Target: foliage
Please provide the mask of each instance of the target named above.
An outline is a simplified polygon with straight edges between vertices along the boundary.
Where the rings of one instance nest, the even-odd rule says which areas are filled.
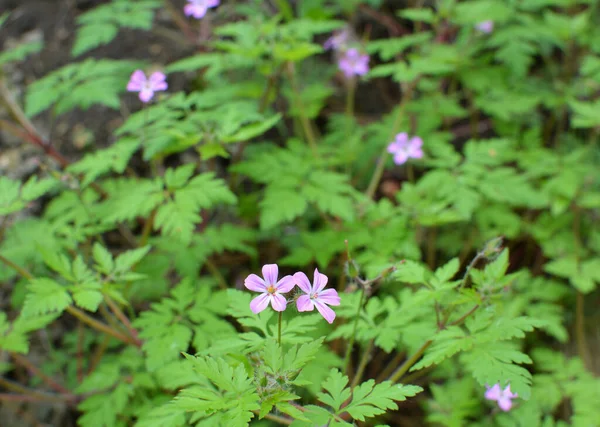
[[[9,114],[0,118],[0,129],[38,148],[35,170],[25,176],[0,176],[0,279],[4,304],[0,313],[1,400],[44,404],[60,402],[81,427],[271,426],[433,425],[454,426],[594,426],[600,418],[598,368],[598,301],[600,278],[600,102],[600,0],[468,1],[412,2],[409,6],[380,1],[326,0],[220,2],[197,22],[167,2],[114,0],[95,5],[78,16],[71,61],[29,81],[22,100],[13,96],[9,73],[15,63],[38,57],[43,43],[26,42],[0,52],[0,96]],[[278,264],[280,284],[266,282],[264,294],[276,292],[285,275],[303,272],[312,279],[315,268],[328,278],[327,291],[289,291],[285,311],[249,309],[254,296],[246,288],[264,264]],[[142,60],[102,57],[100,48],[128,35],[146,41],[149,34],[178,42],[182,49]],[[40,130],[57,120],[73,125],[93,117],[101,129],[81,151],[73,153]],[[143,105],[126,87],[135,70],[166,72],[169,87]],[[412,151],[405,163],[392,159],[387,147],[401,132],[422,139],[422,152]],[[369,72],[347,77],[340,65],[351,49],[369,56]],[[506,412],[484,396],[487,388],[497,384],[517,394]],[[331,326],[322,317],[322,300],[337,314]],[[0,15],[3,32],[17,14]]]

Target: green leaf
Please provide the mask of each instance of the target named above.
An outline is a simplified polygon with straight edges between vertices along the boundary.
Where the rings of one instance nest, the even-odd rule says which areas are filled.
[[[226,143],[246,141],[263,134],[277,124],[280,120],[282,116],[278,113],[271,117],[262,121],[254,123],[249,124],[242,127],[237,131],[231,135],[222,137],[221,140]]]
[[[420,8],[422,9],[414,8],[409,8],[400,10],[398,13],[399,16],[413,21],[420,21],[430,23],[434,22],[436,19],[436,17],[433,10],[428,8]]]
[[[133,2],[118,0],[107,4],[98,6],[80,15],[76,20],[80,26],[72,50],[72,55],[77,56],[89,50],[112,41],[115,37],[121,28],[143,29],[148,31],[151,27],[154,15],[154,10],[160,7],[161,2],[153,0],[145,0]]]
[[[259,399],[252,381],[249,377],[243,365],[232,366],[223,359],[219,358],[196,357],[185,355],[196,371],[207,378],[216,388],[202,387],[191,387],[182,390],[174,401],[175,407],[195,412],[200,417],[205,417],[216,412],[223,412],[223,419],[227,421],[227,426],[238,427],[246,427],[254,415],[252,411],[260,409]]]
[[[352,394],[352,400],[347,406],[343,408],[343,412],[347,412],[354,418],[363,421],[367,418],[379,415],[384,413],[388,410],[396,410],[398,407],[395,401],[404,401],[408,397],[412,397],[424,390],[419,386],[396,384],[388,381],[375,385],[375,381],[371,379],[354,388]]]
[[[93,247],[92,254],[97,266],[96,265],[97,270],[107,275],[108,275],[115,269],[115,264],[113,260],[112,255],[102,244],[96,242]]]
[[[24,316],[35,316],[52,312],[61,312],[73,302],[65,287],[48,278],[36,278],[31,280],[27,286],[27,292],[22,312]]]
[[[436,279],[440,282],[446,282],[453,278],[456,274],[460,266],[459,258],[454,258],[443,266],[436,269],[434,275]]]
[[[125,272],[133,269],[135,265],[139,263],[148,253],[152,249],[149,245],[132,250],[128,251],[121,254],[116,258],[115,263],[115,272]]]
[[[345,387],[348,385],[348,377],[344,376],[338,369],[332,369],[329,375],[322,385],[327,392],[328,393],[319,393],[318,396],[319,400],[332,408],[335,412],[339,411],[342,405],[351,395],[351,390]]]

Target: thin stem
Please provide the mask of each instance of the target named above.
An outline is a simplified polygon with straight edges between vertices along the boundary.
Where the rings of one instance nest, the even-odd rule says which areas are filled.
[[[111,328],[105,324],[94,319],[86,314],[82,311],[72,306],[68,306],[65,311],[69,313],[97,331],[102,332],[115,338],[123,342],[124,343],[133,345],[137,347],[141,347],[141,343],[137,341],[133,338],[127,336]]]
[[[433,340],[428,340],[419,348],[415,354],[414,354],[408,359],[393,373],[389,379],[389,381],[393,382],[397,382],[422,356],[428,347],[432,344]]]
[[[104,295],[105,302],[106,302],[110,309],[119,320],[125,326],[135,342],[136,346],[140,347],[143,343],[139,338],[138,332],[132,325],[130,321],[127,317],[114,301],[107,295]]]
[[[428,265],[431,269],[435,269],[436,259],[436,255],[435,248],[436,250],[437,227],[432,227],[428,230],[427,237],[427,261]]]
[[[464,320],[476,311],[480,306],[481,305],[477,304],[473,307],[466,313],[458,319],[454,321],[449,324],[451,326],[455,326],[461,324],[465,321]]]
[[[59,403],[63,404],[69,402],[67,401],[72,400],[72,398],[59,395],[47,395],[37,394],[27,395],[7,393],[0,393],[0,401],[5,402],[46,402]]]
[[[310,122],[307,116],[305,107],[301,97],[300,91],[295,74],[294,63],[288,63],[287,70],[295,100],[294,100],[299,112],[301,125],[308,143],[313,153],[314,157],[318,158],[318,153],[316,139]]]
[[[591,371],[592,365],[587,338],[585,331],[584,295],[579,291],[576,292],[576,314],[575,321],[576,319],[575,331],[578,353],[583,362],[585,367]]]
[[[218,268],[213,261],[209,258],[205,259],[205,264],[207,268],[213,276],[217,282],[220,288],[224,290],[228,289],[228,285],[226,280],[219,270]]]
[[[34,276],[26,270],[23,268],[14,263],[2,255],[0,253],[0,261],[9,267],[18,272],[21,276],[30,280],[34,278]]]
[[[265,414],[263,418],[276,422],[283,425],[290,425],[292,424],[294,420],[284,417],[272,414]],[[258,410],[254,410],[253,412],[258,415],[259,411]]]
[[[174,8],[170,1],[164,0],[165,7],[176,25],[183,33],[192,45],[197,45],[197,38],[195,34],[188,23],[180,14],[176,8]]]
[[[386,378],[393,372],[395,365],[396,367],[405,356],[405,352],[397,352],[393,359],[388,363],[386,364],[386,368],[380,373],[376,379],[377,384],[378,383],[382,382]]]
[[[378,158],[376,167],[369,184],[365,193],[371,200],[374,196],[380,180],[383,174],[387,157],[387,146],[385,146],[382,151],[379,158]],[[404,91],[396,117],[393,124],[391,134],[388,140],[391,140],[397,132],[404,116],[404,113],[406,106],[412,97],[413,90],[416,85],[417,79],[409,84]]]
[[[3,102],[10,114],[25,131],[24,133],[20,132],[21,136],[26,140],[43,149],[45,153],[54,159],[64,168],[69,164],[69,161],[57,151],[52,146],[49,141],[44,140],[44,138],[40,136],[31,122],[19,106],[14,100],[5,84],[3,79],[0,79],[0,96]],[[10,123],[2,120],[2,126],[8,128]],[[16,130],[15,126],[12,131]]]
[[[365,289],[362,285],[361,292],[359,302],[354,320],[353,331],[348,344],[345,355],[344,360],[344,372],[346,372],[348,367],[353,346],[354,346],[355,338],[357,330],[358,322],[360,315],[365,295]]]
[[[46,384],[51,388],[58,392],[66,394],[71,394],[69,390],[45,374],[38,368],[32,364],[29,360],[22,356],[14,352],[10,352],[11,357],[15,360],[15,362],[23,367],[31,374],[39,378]]]
[[[278,341],[280,348],[281,346],[282,328],[282,312],[279,312],[278,319]]]
[[[153,209],[150,215],[144,224],[143,231],[142,229],[142,234],[139,241],[139,246],[142,247],[146,245],[147,243],[153,228],[154,224],[155,217],[157,212],[157,209]]]
[[[346,96],[346,114],[348,118],[352,118],[354,115],[354,111],[355,95],[357,82],[356,79],[352,79],[349,81],[349,85],[348,90]]]
[[[367,345],[366,349],[364,351],[360,361],[358,367],[351,384],[351,388],[354,388],[361,380],[365,369],[370,359],[371,353],[373,349],[374,345],[374,341],[372,338]]]
[[[107,348],[110,341],[110,337],[108,335],[104,335],[101,343],[97,347],[91,360],[90,365],[88,369],[87,375],[89,375],[94,372],[94,371],[100,362]]]

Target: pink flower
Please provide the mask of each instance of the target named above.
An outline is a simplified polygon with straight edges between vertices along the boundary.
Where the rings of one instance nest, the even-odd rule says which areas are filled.
[[[510,410],[512,406],[512,399],[513,399],[519,396],[515,393],[512,393],[509,385],[502,391],[500,387],[500,384],[496,384],[492,387],[487,387],[487,391],[485,393],[485,398],[488,400],[497,401],[499,408],[505,412]]]
[[[490,20],[486,20],[479,23],[475,25],[475,28],[480,31],[484,33],[488,34],[492,32],[494,27],[494,22]]]
[[[255,274],[251,274],[245,279],[244,284],[247,289],[257,292],[261,292],[261,295],[253,299],[250,304],[250,308],[255,314],[264,310],[270,302],[273,309],[280,312],[285,310],[287,302],[285,298],[281,294],[291,291],[295,285],[295,281],[291,275],[287,275],[278,281],[278,268],[277,264],[268,264],[263,266],[262,271],[264,280]]]
[[[423,156],[422,146],[423,142],[420,137],[416,136],[409,139],[407,133],[400,133],[396,135],[395,140],[388,145],[387,150],[389,153],[393,154],[394,162],[399,165],[405,163],[410,158],[422,158]]]
[[[301,296],[297,299],[297,308],[299,312],[308,311],[313,311],[315,305],[319,312],[325,319],[328,323],[332,323],[336,317],[335,312],[327,305],[340,306],[340,297],[335,289],[324,289],[328,281],[328,277],[320,272],[315,268],[313,285],[311,285],[306,275],[301,272],[294,273],[294,279],[296,283],[306,294]]]
[[[187,0],[188,4],[184,8],[184,14],[187,16],[192,16],[197,19],[203,18],[206,14],[209,8],[213,8],[219,5],[220,0]]]
[[[347,29],[345,29],[334,33],[329,39],[324,42],[323,48],[327,50],[332,49],[336,50],[339,49],[346,44],[349,40],[349,34]]]
[[[166,76],[161,72],[153,72],[148,79],[142,70],[136,70],[131,76],[126,89],[131,92],[139,92],[139,98],[142,102],[146,103],[151,100],[154,95],[154,92],[166,90],[168,86],[166,82]]]
[[[357,49],[351,48],[344,52],[340,58],[338,62],[338,66],[340,70],[344,73],[347,78],[350,78],[355,75],[362,75],[366,74],[369,70],[369,56],[365,54],[361,54]]]

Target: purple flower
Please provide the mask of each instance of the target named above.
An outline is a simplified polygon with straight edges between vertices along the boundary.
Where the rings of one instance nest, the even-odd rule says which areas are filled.
[[[253,299],[250,304],[250,308],[255,314],[264,310],[270,302],[273,309],[280,312],[285,310],[287,303],[286,298],[281,295],[292,290],[295,285],[294,279],[290,274],[278,281],[278,268],[277,264],[268,264],[263,266],[262,271],[264,280],[255,274],[251,274],[245,279],[244,284],[247,289],[257,292],[261,292],[261,295]]]
[[[153,72],[148,79],[142,70],[136,70],[131,76],[126,89],[131,92],[139,92],[139,98],[142,102],[146,103],[150,101],[154,95],[154,92],[166,90],[168,86],[166,82],[166,76],[161,72]]]
[[[395,140],[388,145],[387,150],[388,152],[393,154],[394,162],[399,165],[405,163],[410,158],[422,158],[423,156],[422,146],[423,142],[420,137],[416,136],[409,139],[407,133],[400,133],[396,135]]]
[[[294,274],[295,283],[307,294],[299,297],[296,302],[298,311],[313,311],[315,305],[319,312],[325,319],[328,323],[332,323],[336,317],[335,312],[327,305],[340,306],[340,297],[335,289],[324,289],[329,279],[326,275],[319,273],[318,269],[314,270],[314,279],[312,287],[305,273],[299,272]]]
[[[327,50],[332,49],[336,50],[341,48],[343,46],[349,41],[349,34],[347,29],[344,29],[333,34],[329,39],[324,42],[323,48]]]
[[[484,33],[488,34],[492,32],[494,27],[494,22],[491,20],[487,20],[479,23],[475,25],[475,28],[480,31]]]
[[[362,75],[366,74],[369,70],[369,56],[365,54],[361,54],[357,49],[351,48],[344,52],[343,55],[339,58],[338,65],[339,69],[344,73],[347,78],[350,78],[355,75]]]
[[[203,18],[206,14],[209,8],[213,8],[219,5],[220,0],[187,0],[188,4],[184,8],[184,14],[187,16],[192,16],[197,19]]]
[[[485,398],[488,400],[497,401],[499,408],[505,412],[510,410],[512,406],[512,399],[513,399],[519,396],[515,393],[512,393],[509,384],[503,391],[500,387],[500,384],[496,384],[492,387],[487,387],[487,391],[485,393]]]

